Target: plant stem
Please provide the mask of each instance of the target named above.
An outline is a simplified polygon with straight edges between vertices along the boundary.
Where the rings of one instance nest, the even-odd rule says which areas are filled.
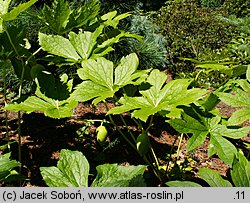
[[[7,102],[7,82],[6,73],[7,75],[6,67],[7,69],[6,65],[7,61],[5,61],[5,63],[3,65],[4,69],[3,67],[4,71],[4,103],[6,106]],[[10,147],[9,143],[10,141],[9,136],[9,132],[8,125],[9,127],[8,120],[8,110],[5,110],[5,122],[6,132],[6,136],[8,144],[8,149],[10,152]]]
[[[132,118],[135,123],[142,129],[143,128],[140,122],[138,121],[134,118]]]
[[[25,65],[23,60],[19,54],[18,51],[15,46],[7,29],[5,29],[6,33],[10,43],[12,46],[16,54],[20,59],[22,66],[22,71],[20,81],[19,89],[18,98],[21,98],[22,92],[23,81],[24,79]],[[21,157],[22,159],[21,150],[21,115],[19,110],[18,115],[18,160],[22,165],[22,160]],[[21,173],[21,168],[22,166],[19,169],[19,173]],[[21,182],[20,183],[21,185]]]
[[[121,114],[120,117],[123,123],[126,127],[132,138],[135,143],[136,143],[136,140],[132,132],[129,128],[126,122],[122,116]]]
[[[126,136],[121,130],[119,127],[114,121],[111,115],[110,114],[108,115],[111,122],[122,136],[131,146],[131,147],[137,151],[136,147],[135,146]],[[104,102],[107,112],[109,110],[108,106],[105,100]]]
[[[180,139],[179,144],[178,142],[177,155],[177,161],[179,157],[179,155],[181,144],[183,138],[183,134],[182,132]]]
[[[156,155],[153,148],[152,147],[151,145],[150,148],[150,149],[154,158],[157,168],[161,167],[160,166]]]
[[[146,134],[152,125],[153,121],[153,115],[151,115],[150,118],[150,122],[146,130]]]
[[[38,53],[42,50],[42,47],[41,47],[35,51],[26,61],[25,63],[28,64],[29,60]]]
[[[130,144],[133,149],[137,151],[137,153],[139,153],[136,147],[137,146],[133,144],[120,129],[114,121],[111,115],[110,114],[108,115],[111,122],[116,128],[118,131],[126,141]],[[151,166],[152,169],[157,178],[158,178],[161,182],[162,180],[159,174],[158,175],[158,170],[155,169],[154,165],[150,162],[146,156],[144,156],[142,157],[145,162],[150,166]],[[136,140],[132,133],[128,127],[127,123],[126,122],[120,114],[120,116],[124,124],[128,130],[132,135],[131,135],[135,143],[136,143]],[[153,155],[156,162],[157,168],[159,165],[157,158],[155,158],[155,153],[153,152]],[[107,111],[109,110],[108,106],[105,100],[104,103]],[[142,125],[141,124],[136,121],[136,123],[138,123],[138,127],[139,125],[142,129]],[[153,150],[151,147],[151,151],[153,151]]]

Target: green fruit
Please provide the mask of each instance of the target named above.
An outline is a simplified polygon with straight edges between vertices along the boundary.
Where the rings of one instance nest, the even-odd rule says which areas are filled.
[[[106,140],[108,134],[107,130],[105,126],[100,126],[96,129],[97,135],[97,141],[100,143],[104,143]]]
[[[150,141],[148,136],[144,130],[138,137],[137,140],[137,144],[136,142],[137,149],[139,153],[142,157],[145,156],[149,149],[150,145]]]
[[[34,79],[36,78],[38,74],[45,70],[44,66],[40,65],[41,64],[37,64],[33,66],[32,67],[30,71],[31,78]]]

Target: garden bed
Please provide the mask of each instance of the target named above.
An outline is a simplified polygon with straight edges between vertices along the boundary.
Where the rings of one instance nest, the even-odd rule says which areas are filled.
[[[109,136],[104,146],[101,146],[96,140],[96,124],[90,122],[86,122],[86,119],[104,119],[106,112],[105,107],[101,102],[95,109],[89,104],[80,103],[74,110],[74,114],[72,118],[59,120],[46,117],[40,113],[22,114],[22,172],[28,179],[21,184],[25,187],[35,187],[46,186],[40,173],[39,167],[50,166],[55,166],[60,156],[60,150],[63,149],[77,150],[83,152],[92,167],[106,163],[117,163],[120,165],[134,165],[145,164],[142,158],[120,137],[113,127],[108,126]],[[221,175],[226,176],[229,168],[229,166],[216,156],[208,158],[207,150],[208,140],[190,154],[185,149],[188,138],[185,136],[182,140],[181,146],[177,160],[176,152],[180,139],[175,130],[167,123],[162,119],[156,117],[153,127],[149,132],[151,142],[159,160],[161,167],[168,166],[171,171],[172,178],[183,178],[193,180],[197,178],[197,172],[199,168],[210,168],[219,172]],[[8,118],[9,124],[10,141],[18,141],[17,128],[17,113],[9,112]],[[1,111],[0,118],[1,123],[0,130],[0,134],[1,144],[5,144],[7,140],[5,132],[5,115]],[[223,115],[230,115],[235,109],[224,104],[220,103],[218,107]],[[147,183],[152,186],[160,186],[158,181],[152,173]],[[11,144],[12,157],[17,160],[17,144]],[[131,124],[129,127],[135,134],[139,129]],[[243,143],[238,142],[237,145],[245,150]],[[250,137],[244,137],[244,141],[250,142]],[[125,127],[120,122],[119,125],[126,132]],[[14,184],[8,184],[8,186],[18,186]],[[248,122],[244,125],[250,126]],[[179,167],[184,167],[181,171]],[[113,105],[109,104],[110,108]],[[125,120],[127,115],[124,115]],[[90,172],[95,173],[95,171]]]

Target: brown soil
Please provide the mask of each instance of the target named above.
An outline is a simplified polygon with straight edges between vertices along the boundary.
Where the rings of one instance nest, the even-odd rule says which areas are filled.
[[[23,182],[22,186],[26,187],[33,186],[46,186],[40,174],[39,167],[56,165],[59,158],[61,149],[81,150],[90,163],[91,173],[95,174],[95,166],[105,163],[116,163],[124,165],[132,165],[145,164],[142,158],[122,139],[111,125],[107,124],[109,135],[107,142],[104,146],[100,146],[96,141],[95,134],[96,127],[99,126],[100,122],[91,123],[90,119],[105,119],[106,108],[103,103],[98,104],[96,108],[89,104],[84,104],[80,103],[74,111],[72,118],[58,120],[49,118],[40,113],[22,114],[22,173],[30,179]],[[176,152],[179,144],[180,138],[174,130],[161,118],[155,117],[154,125],[150,131],[150,137],[152,145],[159,160],[161,167],[167,166],[173,173],[168,177],[175,179],[194,179],[197,175],[198,168],[207,167],[215,170],[225,177],[230,167],[215,156],[208,158],[207,151],[209,140],[206,140],[203,145],[191,153],[185,150],[188,137],[184,136],[180,145],[181,146],[177,157]],[[18,141],[17,132],[17,113],[9,112],[8,116],[10,140]],[[5,123],[5,113],[0,110],[0,146],[7,143]],[[236,110],[221,103],[218,106],[221,113],[226,116],[230,116]],[[139,132],[135,124],[131,122],[125,113],[123,116],[128,123],[130,129],[139,135]],[[11,144],[12,158],[17,160],[17,143]],[[128,133],[121,120],[117,117],[118,124],[125,133]],[[149,183],[152,186],[160,185],[158,181],[154,181],[151,176]],[[245,137],[244,141],[250,142],[249,137]],[[243,125],[250,125],[248,121]],[[109,104],[109,109],[114,105]],[[1,185],[6,187],[6,184]]]

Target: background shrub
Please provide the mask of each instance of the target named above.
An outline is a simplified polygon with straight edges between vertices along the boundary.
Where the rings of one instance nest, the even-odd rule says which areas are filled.
[[[155,21],[160,28],[162,33],[166,40],[167,58],[171,63],[171,67],[176,74],[183,72],[187,73],[189,72],[193,72],[193,65],[189,62],[181,60],[178,57],[193,58],[199,60],[201,60],[209,55],[213,58],[214,50],[218,50],[231,41],[236,34],[234,27],[226,24],[217,18],[218,15],[227,15],[227,11],[222,9],[215,10],[210,8],[198,5],[195,0],[184,0],[178,1],[170,0],[154,15]]]
[[[248,15],[249,15],[250,9],[250,1],[248,0],[225,0],[224,4],[223,5],[224,9],[226,9],[227,10],[229,15],[235,15],[237,17],[244,17]]]

